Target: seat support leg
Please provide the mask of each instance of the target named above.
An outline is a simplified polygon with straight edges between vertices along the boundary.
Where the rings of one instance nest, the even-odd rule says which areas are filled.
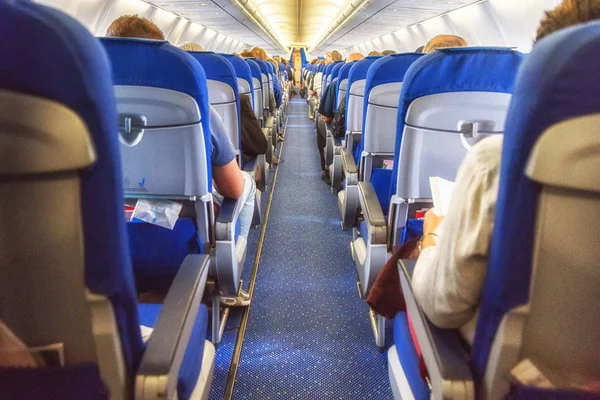
[[[369,314],[373,331],[375,338],[376,344],[379,352],[384,352],[385,348],[385,319],[382,315],[377,314],[370,308]]]

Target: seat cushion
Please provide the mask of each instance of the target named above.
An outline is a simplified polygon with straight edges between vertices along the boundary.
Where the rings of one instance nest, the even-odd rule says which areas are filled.
[[[402,229],[402,234],[401,245],[407,242],[423,235],[423,219],[408,219],[406,226]]]
[[[392,180],[392,170],[390,169],[377,168],[372,171],[371,181],[376,193],[384,215],[386,216],[388,215],[390,202],[389,190]]]
[[[430,391],[427,384],[420,375],[419,358],[413,343],[408,322],[407,315],[405,312],[399,312],[394,319],[393,332],[394,344],[395,344],[401,366],[415,399],[430,399]]]
[[[177,388],[179,400],[189,399],[197,383],[200,374],[206,338],[208,321],[208,311],[205,305],[201,304],[195,321],[187,348],[179,371]],[[161,304],[139,304],[138,308],[139,310],[140,324],[149,327],[154,327],[158,319],[161,308]]]
[[[168,229],[155,225],[135,220],[127,222],[127,230],[129,238],[129,244],[133,265],[137,291],[167,291],[181,264],[188,254],[196,254],[203,253],[198,241],[195,221],[191,218],[179,218],[173,230]]]

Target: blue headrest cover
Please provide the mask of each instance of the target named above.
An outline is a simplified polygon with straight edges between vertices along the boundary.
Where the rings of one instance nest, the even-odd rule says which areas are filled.
[[[196,100],[200,111],[207,155],[209,160],[212,154],[209,118],[209,106],[205,72],[202,67],[190,54],[171,45],[165,41],[157,41],[141,39],[119,38],[101,38],[100,40],[104,46],[112,63],[113,73],[113,84],[122,85],[152,87],[172,90],[187,94]],[[210,162],[207,171],[208,177],[212,176]],[[213,189],[210,180],[209,189]]]
[[[278,63],[279,71],[281,72],[285,70],[286,68],[286,66],[281,62]]]
[[[238,121],[241,121],[240,108],[239,100],[240,102],[238,83],[236,73],[231,63],[224,57],[213,52],[189,52],[200,64],[204,70],[207,79],[218,81],[228,84],[234,92],[238,117]],[[238,124],[238,136],[241,144],[241,124]]]
[[[348,78],[351,69],[357,62],[358,61],[354,61],[346,63],[340,68],[338,75],[338,77],[340,82],[343,80]]]
[[[187,52],[200,63],[205,73],[207,79],[219,81],[227,84],[233,88],[237,99],[239,96],[237,77],[234,67],[226,58],[213,52],[205,52]]]
[[[331,73],[332,77],[332,80],[338,77],[339,72],[344,65],[344,62],[337,62],[332,69]]]
[[[236,77],[244,80],[249,83],[250,88],[251,92],[253,90],[252,73],[250,65],[242,58],[238,56],[231,54],[218,54],[227,59],[234,69]]]
[[[498,200],[496,208],[496,219],[491,246],[491,252],[472,355],[477,377],[481,378],[486,366],[492,341],[502,318],[507,311],[528,301],[538,199],[541,186],[525,177],[524,170],[532,149],[538,138],[550,127],[565,120],[600,112],[600,75],[597,70],[600,60],[600,22],[593,22],[561,31],[538,42],[522,64],[517,78],[505,129]]]
[[[404,54],[396,54],[385,57],[380,57],[373,62],[367,71],[364,102],[363,115],[366,116],[368,106],[369,104],[368,100],[371,92],[377,86],[389,83],[398,82],[403,82],[406,73],[411,65],[424,55],[421,53],[406,53]],[[363,153],[365,136],[364,133],[361,137],[360,148],[359,152]],[[363,120],[363,134],[365,131],[365,125],[366,117]]]
[[[356,62],[352,67],[349,73],[348,80],[348,89],[346,93],[346,103],[347,105],[350,93],[350,89],[353,83],[359,80],[366,79],[367,73],[371,65],[378,60],[382,58],[378,56],[371,56]]]
[[[259,64],[254,60],[249,59],[245,59],[245,61],[248,65],[250,68],[252,75],[252,77],[258,79],[259,83],[260,81],[262,87],[262,83],[261,72]]]
[[[467,48],[452,48],[439,50],[422,57],[411,66],[405,75],[399,106],[395,152],[394,177],[397,177],[397,171],[399,152],[403,134],[405,117],[411,102],[420,97],[439,93],[476,91],[481,92],[511,93],[517,71],[524,57],[522,53],[505,48]],[[396,179],[392,179],[390,198],[396,191]]]
[[[60,11],[30,2],[0,2],[0,50],[2,57],[0,64],[0,88],[52,100],[62,104],[78,113],[89,129],[98,159],[92,166],[81,172],[81,192],[85,265],[85,284],[94,293],[108,296],[113,306],[121,338],[121,343],[129,373],[134,371],[143,351],[137,312],[137,305],[123,215],[123,191],[118,136],[118,116],[112,83],[109,72],[111,67],[102,46],[82,25]]]

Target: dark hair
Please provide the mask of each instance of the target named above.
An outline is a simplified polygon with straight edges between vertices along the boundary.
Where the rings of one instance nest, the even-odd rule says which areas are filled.
[[[538,28],[535,42],[559,30],[575,25],[591,21],[600,19],[600,0],[564,0],[560,5],[551,11],[547,11]]]

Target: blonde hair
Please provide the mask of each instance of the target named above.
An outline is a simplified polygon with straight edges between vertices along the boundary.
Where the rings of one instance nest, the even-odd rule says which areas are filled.
[[[106,34],[109,37],[124,37],[139,38],[159,40],[165,40],[163,32],[149,19],[140,17],[137,15],[124,15],[114,20],[108,28]]]
[[[257,58],[266,61],[268,58],[268,56],[265,50],[259,47],[254,47],[251,51],[251,53]]]
[[[396,51],[392,50],[386,50],[381,53],[382,56],[386,56],[396,54]]]
[[[381,56],[381,53],[377,51],[370,51],[372,52],[368,53],[368,56]]]
[[[192,42],[188,42],[181,45],[178,47],[182,50],[189,51],[203,51],[203,47],[200,45],[196,43]]]
[[[334,61],[342,61],[343,58],[341,53],[335,50],[331,52],[331,59]]]
[[[436,36],[428,42],[423,50],[423,53],[430,53],[436,50],[441,48],[458,47],[465,47],[469,45],[466,40],[459,36],[453,35],[439,35]]]

